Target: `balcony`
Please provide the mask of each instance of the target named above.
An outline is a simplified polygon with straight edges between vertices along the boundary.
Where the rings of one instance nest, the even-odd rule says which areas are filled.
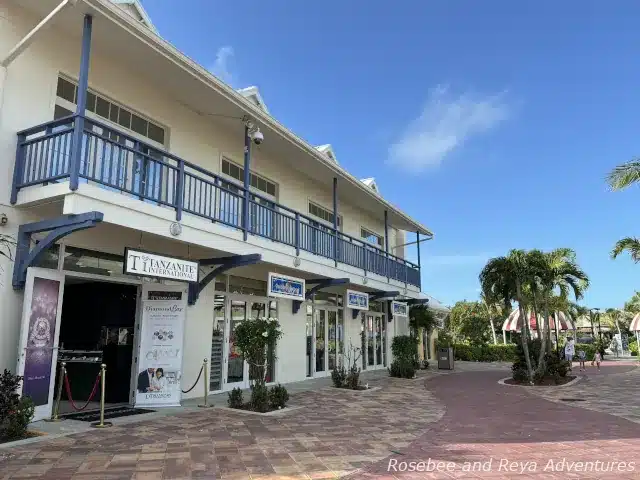
[[[16,203],[18,191],[24,188],[69,180],[71,186],[82,182],[96,184],[106,189],[136,198],[144,202],[175,210],[177,222],[187,213],[276,242],[290,246],[297,255],[303,251],[391,279],[420,287],[420,268],[413,263],[392,255],[361,240],[339,232],[285,206],[273,202],[251,191],[246,198],[243,186],[220,177],[194,164],[144,143],[115,128],[86,117],[72,115],[19,132],[12,189],[12,203]],[[245,216],[245,201],[249,209]]]

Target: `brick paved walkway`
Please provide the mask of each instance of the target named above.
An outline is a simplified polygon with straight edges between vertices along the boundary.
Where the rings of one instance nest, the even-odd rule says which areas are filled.
[[[558,478],[601,479],[610,478],[624,479],[640,478],[640,433],[637,426],[623,419],[604,413],[571,406],[563,402],[549,402],[527,388],[497,385],[498,380],[505,377],[504,371],[477,371],[437,377],[427,382],[427,387],[446,405],[447,411],[441,421],[428,430],[399,455],[393,455],[348,478],[398,478],[402,479],[425,478]],[[617,365],[604,368],[600,375],[601,381],[614,386],[623,378],[626,382],[620,387],[611,387],[610,395],[617,396],[619,392],[631,387],[637,397],[640,392],[640,377],[638,369],[618,375],[610,374],[629,370],[634,367]],[[555,390],[556,398],[573,396],[573,386]],[[402,462],[413,463],[422,473],[401,472]],[[634,462],[638,464],[632,466],[602,462]],[[434,462],[442,462],[440,472],[434,471]],[[569,462],[593,462],[581,465]],[[480,463],[473,472],[474,462]],[[611,470],[620,467],[626,471]],[[482,467],[489,471],[478,471]]]
[[[255,416],[216,408],[119,426],[36,443],[0,452],[15,455],[0,464],[0,478],[87,479],[234,478],[335,478],[351,472],[372,461],[384,458],[393,450],[404,448],[421,435],[427,426],[443,417],[444,409],[424,387],[424,379],[409,381],[384,377],[369,381],[370,387],[381,386],[380,390],[361,393],[336,390],[331,387],[292,395],[290,404],[303,407],[282,416]]]
[[[498,385],[497,380],[506,376],[505,365],[484,366],[460,363],[457,373],[432,374],[414,381],[381,378],[368,382],[382,389],[365,393],[345,392],[329,388],[293,394],[290,404],[303,407],[280,417],[253,416],[220,409],[202,410],[53,439],[0,451],[10,457],[0,461],[0,479],[19,478],[66,479],[257,478],[274,479],[295,478],[398,478],[541,478],[618,479],[639,478],[640,465],[632,472],[605,472],[612,464],[592,463],[590,472],[580,471],[590,466],[571,464],[576,461],[595,462],[634,461],[640,458],[638,426],[621,417],[597,411],[611,406],[591,402],[584,408],[562,402],[559,397],[584,392],[591,395],[593,389],[609,388],[601,397],[619,398],[620,392],[637,397],[640,392],[640,369],[616,374],[633,367],[615,364],[597,377],[563,390],[538,390]],[[426,462],[454,462],[449,472],[401,472],[402,462]],[[465,462],[476,462],[489,471],[464,472]],[[559,467],[565,457],[564,471],[552,471],[547,467],[550,459]],[[388,472],[389,460],[397,471]]]

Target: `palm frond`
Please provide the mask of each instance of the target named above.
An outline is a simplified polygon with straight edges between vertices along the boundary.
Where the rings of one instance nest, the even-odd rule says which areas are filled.
[[[622,253],[627,250],[633,261],[637,263],[640,261],[640,239],[636,238],[628,237],[618,241],[615,245],[611,252],[611,258],[614,259],[618,257]]]
[[[621,190],[626,188],[635,183],[640,182],[640,159],[634,159],[626,163],[617,166],[607,175],[606,180],[612,190]]]

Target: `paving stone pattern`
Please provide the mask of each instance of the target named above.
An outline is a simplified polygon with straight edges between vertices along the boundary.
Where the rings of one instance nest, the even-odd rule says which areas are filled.
[[[292,395],[289,404],[304,407],[281,416],[257,416],[224,410],[210,409],[171,416],[58,438],[14,448],[4,452],[12,457],[0,462],[0,478],[86,479],[279,478],[335,478],[354,471],[371,462],[386,457],[390,451],[405,448],[421,434],[429,424],[438,421],[444,413],[444,409],[424,387],[425,380],[400,380],[383,377],[369,382],[370,386],[381,386],[380,390],[360,393],[337,390],[331,387]]]

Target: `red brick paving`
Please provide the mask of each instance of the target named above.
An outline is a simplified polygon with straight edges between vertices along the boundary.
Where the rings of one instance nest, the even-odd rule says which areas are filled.
[[[444,417],[399,455],[393,455],[349,478],[399,478],[403,479],[424,478],[560,478],[599,479],[612,478],[623,479],[640,478],[640,427],[619,417],[544,400],[523,388],[498,385],[496,381],[507,376],[502,372],[470,372],[436,377],[427,382],[427,388],[447,406]],[[587,372],[602,375],[627,372],[635,368],[635,364],[623,365],[618,362],[614,365],[605,365],[600,373]],[[402,462],[414,462],[415,468],[421,472],[401,472]],[[466,461],[468,470],[473,469],[473,462],[481,462],[487,471],[463,471]],[[567,463],[558,465],[562,470],[550,468],[550,459],[556,465],[565,459]],[[616,465],[604,462],[634,462],[638,465]],[[439,472],[434,471],[434,462],[444,462]],[[593,462],[583,466],[569,462]],[[565,387],[568,398],[572,387]],[[389,471],[390,462],[396,468]]]

